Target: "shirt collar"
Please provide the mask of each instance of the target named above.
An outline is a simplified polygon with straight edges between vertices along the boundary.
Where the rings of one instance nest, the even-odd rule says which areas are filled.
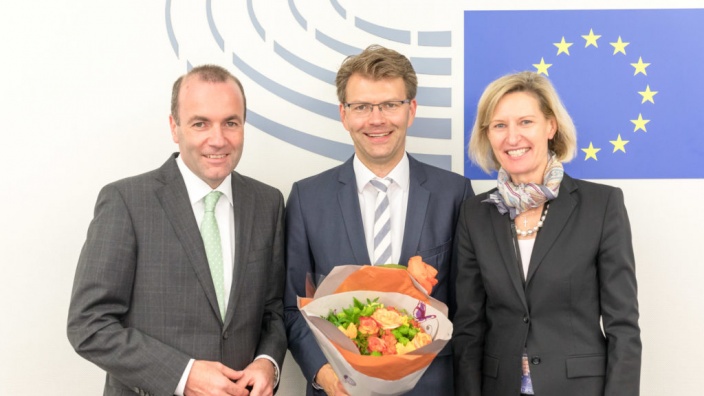
[[[233,205],[231,176],[231,172],[217,188],[213,189],[205,182],[192,172],[179,155],[176,159],[177,164],[182,175],[186,186],[190,201],[192,205],[202,200],[206,195],[212,191],[220,191],[227,199],[231,205]]]
[[[410,182],[410,167],[407,155],[404,155],[401,160],[387,176],[393,180],[402,190],[407,190]],[[353,171],[354,169],[358,193],[361,193],[368,184],[371,179],[378,177],[360,161],[356,155],[353,157]]]

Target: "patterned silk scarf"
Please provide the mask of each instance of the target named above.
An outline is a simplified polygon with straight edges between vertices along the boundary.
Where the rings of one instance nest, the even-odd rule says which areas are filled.
[[[498,186],[497,192],[490,194],[488,198],[482,202],[494,203],[501,214],[509,213],[511,219],[513,219],[521,213],[527,210],[538,207],[547,201],[554,199],[558,196],[560,184],[564,174],[564,170],[562,164],[557,160],[554,152],[550,152],[550,156],[547,165],[543,180],[543,184],[530,183],[517,185],[511,182],[510,176],[503,168],[499,169],[497,178]]]

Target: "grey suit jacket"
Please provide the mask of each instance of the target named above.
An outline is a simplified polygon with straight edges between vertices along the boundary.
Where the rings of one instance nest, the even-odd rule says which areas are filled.
[[[536,238],[525,283],[516,257],[508,215],[501,215],[493,204],[481,203],[491,191],[467,201],[462,209],[457,232],[457,311],[454,324],[453,344],[457,395],[515,396],[520,392],[521,358],[526,347],[535,395],[541,396],[634,396],[639,394],[641,347],[634,258],[628,217],[620,189],[573,179],[565,175],[561,184],[558,198],[552,201],[544,224]],[[605,334],[600,330],[601,319]]]
[[[100,193],[76,271],[68,318],[68,338],[78,353],[107,372],[104,395],[147,394],[172,396],[190,358],[217,361],[239,371],[260,354],[269,355],[282,365],[286,347],[282,300],[284,275],[283,198],[278,190],[236,173],[232,174],[236,234],[236,244],[232,290],[225,319],[220,317],[216,296],[199,229],[174,155],[160,168],[148,173],[109,184]]]
[[[294,184],[287,203],[286,249],[287,271],[285,299],[285,314],[290,350],[310,384],[319,370],[327,361],[296,306],[296,296],[306,296],[306,278],[309,274],[316,278],[328,274],[334,266],[348,264],[369,264],[370,260],[365,239],[352,158],[342,165]],[[410,169],[410,183],[408,207],[400,263],[406,265],[410,257],[420,254],[424,261],[437,269],[439,282],[432,292],[433,297],[447,303],[453,312],[454,292],[450,265],[454,232],[460,206],[464,199],[473,195],[470,181],[462,176],[421,163],[409,155]],[[446,354],[438,357],[425,374],[412,394],[452,394],[452,366],[449,347]],[[309,385],[308,394],[314,392]]]

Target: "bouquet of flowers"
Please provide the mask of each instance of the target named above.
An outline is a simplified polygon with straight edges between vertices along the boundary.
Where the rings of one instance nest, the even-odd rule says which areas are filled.
[[[335,267],[317,288],[313,299],[299,297],[299,308],[329,362],[350,395],[399,395],[412,389],[435,357],[451,338],[452,325],[447,318],[447,306],[428,295],[437,282],[435,269],[422,262],[421,257],[413,257],[409,263],[408,270],[403,266],[366,266],[348,265]]]
[[[408,353],[433,342],[431,336],[422,329],[417,321],[408,315],[404,308],[399,311],[396,307],[386,307],[376,299],[365,304],[353,297],[353,305],[337,313],[333,309],[325,319],[332,323],[354,342],[362,355],[379,356]]]

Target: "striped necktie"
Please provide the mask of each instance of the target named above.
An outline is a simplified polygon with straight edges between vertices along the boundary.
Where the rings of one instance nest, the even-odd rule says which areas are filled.
[[[376,178],[369,182],[378,190],[375,207],[375,218],[373,231],[374,241],[374,248],[373,261],[374,265],[383,264],[387,264],[391,256],[392,249],[391,246],[391,232],[390,211],[388,193],[389,186],[393,181],[389,178],[382,179]]]

